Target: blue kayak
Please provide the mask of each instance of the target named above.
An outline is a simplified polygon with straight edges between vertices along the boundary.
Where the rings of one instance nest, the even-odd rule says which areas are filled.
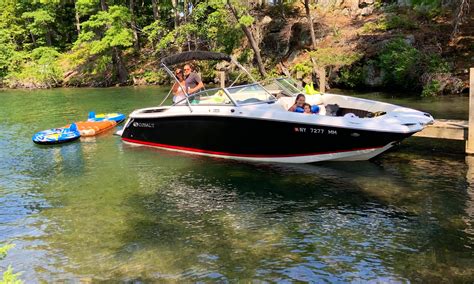
[[[117,124],[118,124],[125,120],[126,116],[123,114],[117,113],[99,114],[95,114],[95,112],[90,112],[89,114],[88,121],[92,122],[97,121],[101,121],[108,120],[117,122]]]
[[[41,131],[33,135],[32,139],[34,143],[39,144],[48,145],[64,143],[69,142],[76,140],[80,138],[80,134],[77,128],[76,124],[73,123],[69,128],[55,128],[47,130]]]

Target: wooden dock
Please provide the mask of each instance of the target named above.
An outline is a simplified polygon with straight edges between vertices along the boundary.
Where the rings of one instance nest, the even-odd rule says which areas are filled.
[[[468,136],[468,130],[469,126],[468,121],[460,120],[456,120],[436,119],[433,124],[427,126],[424,130],[413,135],[417,137],[436,138],[442,139],[461,140],[467,140]]]
[[[435,120],[433,124],[429,125],[422,131],[415,134],[414,136],[419,137],[434,138],[443,139],[458,140],[462,140],[466,141],[466,154],[474,155],[474,68],[470,68],[469,109],[469,121],[457,120],[453,120],[439,119]],[[473,131],[469,131],[471,128]]]

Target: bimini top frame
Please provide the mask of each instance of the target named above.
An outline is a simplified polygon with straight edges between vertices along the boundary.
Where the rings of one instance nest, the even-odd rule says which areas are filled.
[[[174,65],[185,62],[193,60],[219,60],[231,62],[232,60],[231,56],[226,54],[222,53],[203,51],[191,51],[189,52],[185,52],[173,55],[166,57],[161,60],[161,64],[168,66]]]
[[[188,51],[190,52],[185,52],[166,57],[161,60],[161,66],[178,84],[179,81],[172,70],[167,66],[170,66],[186,62],[193,60],[213,60],[226,61],[234,64],[242,70],[252,80],[254,84],[258,83],[250,73],[236,60],[231,56],[223,53],[203,51]],[[185,89],[179,84],[179,87],[186,96],[186,100],[191,112],[192,112],[191,102],[188,99],[189,95]],[[166,101],[171,92],[170,92],[161,103],[161,105]]]

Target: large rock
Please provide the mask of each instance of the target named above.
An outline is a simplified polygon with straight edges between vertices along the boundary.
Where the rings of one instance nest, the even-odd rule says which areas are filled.
[[[263,25],[267,25],[272,22],[272,18],[268,16],[266,16],[261,20],[260,24]]]
[[[425,88],[430,87],[430,91],[429,95],[446,95],[459,94],[463,92],[466,87],[461,79],[452,75],[451,73],[426,73],[421,76],[421,81],[424,87]]]
[[[286,55],[289,51],[290,49],[289,43],[289,39],[284,37],[279,33],[275,32],[273,32],[265,35],[262,42],[261,46],[261,50],[264,54],[268,54],[277,55],[277,57],[282,57]]]
[[[370,6],[363,8],[360,13],[362,17],[363,16],[368,16],[372,14],[374,10],[374,7],[373,6]]]
[[[288,61],[289,63],[293,63],[293,61],[297,59],[297,58],[300,54],[300,51],[298,50],[294,50],[296,51],[291,52],[289,56],[288,57]]]
[[[325,8],[330,7],[334,5],[334,0],[320,0],[316,3],[319,3],[317,4]]]
[[[373,1],[375,0],[359,0],[358,8],[359,6],[359,8],[363,8],[369,6],[373,6],[375,2]]]
[[[412,1],[410,0],[397,0],[397,5],[403,7],[410,6],[412,5]]]
[[[346,8],[344,8],[341,13],[342,13],[343,16],[347,16],[346,17],[351,15],[350,9]]]
[[[353,11],[355,11],[359,9],[359,1],[362,1],[360,0],[336,0],[335,4],[333,1],[330,1],[331,4],[330,7],[334,7],[333,6],[333,5],[337,8],[343,8],[341,9],[347,8]],[[329,7],[329,6],[324,6],[323,4],[323,7]],[[367,0],[369,1],[371,0]],[[319,1],[318,3],[320,3]]]
[[[408,44],[412,46],[415,44],[415,36],[412,34],[408,35],[406,35],[404,39],[404,41]]]

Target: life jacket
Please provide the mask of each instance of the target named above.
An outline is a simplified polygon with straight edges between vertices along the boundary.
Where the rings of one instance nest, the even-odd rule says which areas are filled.
[[[305,85],[304,90],[305,88],[305,92],[307,95],[311,95],[320,94],[320,92],[314,89],[313,83],[312,82],[310,83]]]

